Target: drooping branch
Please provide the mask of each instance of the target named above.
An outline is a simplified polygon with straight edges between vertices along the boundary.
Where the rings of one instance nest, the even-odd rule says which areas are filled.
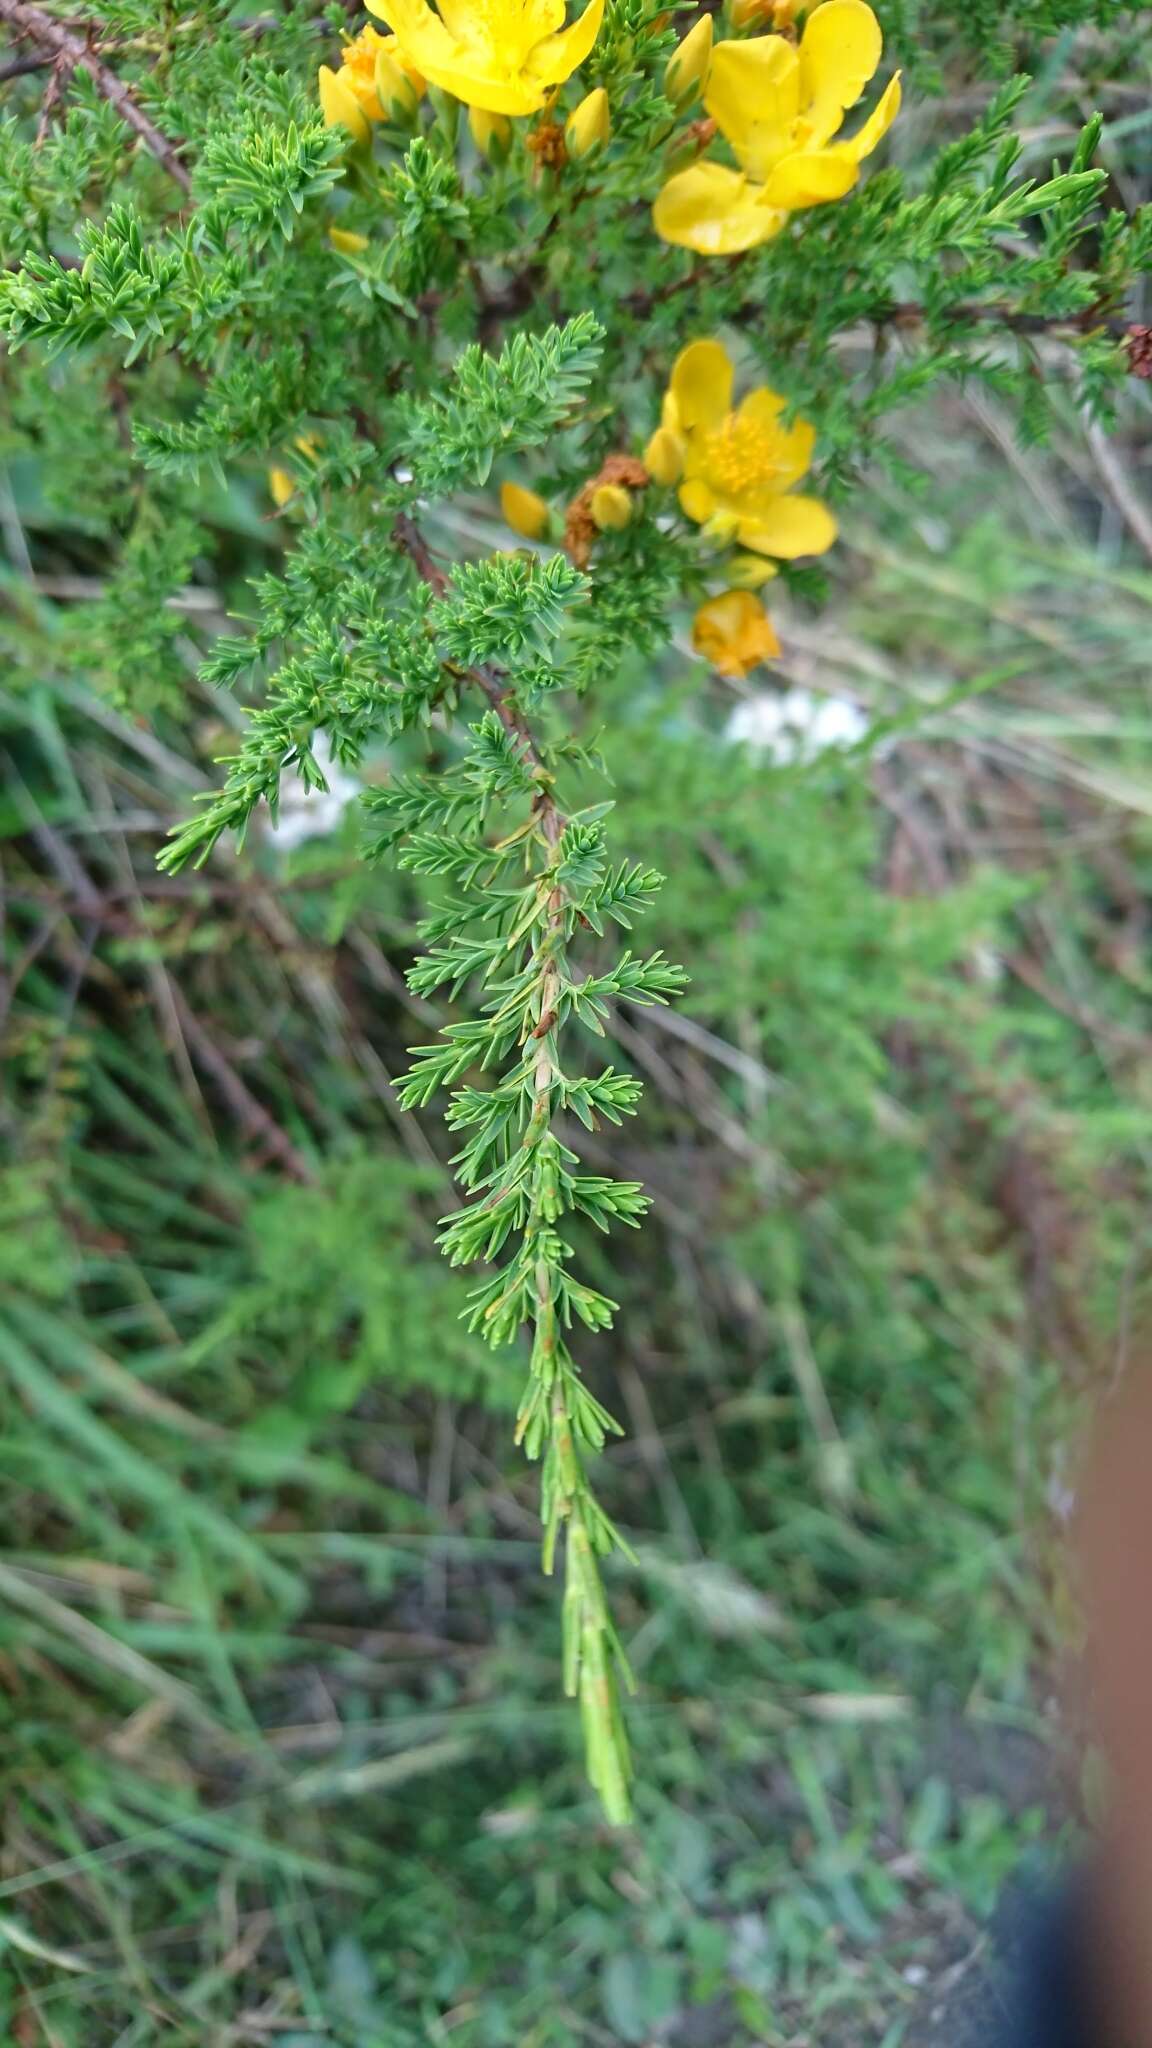
[[[30,39],[67,66],[86,71],[100,93],[141,140],[186,194],[191,189],[191,180],[171,141],[162,133],[138,105],[129,87],[103,62],[93,46],[91,29],[85,34],[64,26],[31,0],[0,0],[0,20],[9,23],[16,33]]]
[[[475,665],[461,671],[465,679],[483,692],[505,729],[516,742],[524,759],[533,771],[542,778],[542,792],[545,797],[548,792],[547,773],[528,724],[513,699],[505,678],[498,669]],[[411,560],[419,575],[441,597],[446,590],[449,582],[419,529],[409,515],[401,513],[393,524],[393,536],[396,546]]]

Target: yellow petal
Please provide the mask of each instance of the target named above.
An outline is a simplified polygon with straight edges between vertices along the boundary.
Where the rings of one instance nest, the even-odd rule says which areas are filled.
[[[787,214],[765,203],[763,188],[721,164],[703,162],[673,176],[662,189],[652,210],[656,233],[667,242],[708,255],[724,255],[742,252],[774,238],[786,224]]]
[[[752,177],[761,181],[767,168],[796,143],[794,127],[800,104],[800,63],[795,47],[783,38],[775,35],[740,41],[722,41],[714,49],[704,104]]]
[[[549,85],[561,84],[582,64],[591,52],[602,23],[605,0],[590,0],[582,15],[558,33],[550,35],[536,45],[528,55],[525,68],[530,76]]]
[[[737,533],[741,547],[789,561],[801,556],[821,554],[833,545],[839,531],[834,516],[820,501],[804,496],[784,495],[758,513],[754,521],[742,521]]]
[[[694,648],[722,674],[741,677],[760,662],[779,654],[780,643],[760,599],[747,589],[726,590],[700,606],[693,621],[692,640]]]
[[[708,73],[713,49],[713,19],[707,13],[697,21],[681,41],[666,65],[664,76],[664,92],[675,105],[684,105],[701,86]]]
[[[503,517],[510,528],[525,538],[533,540],[542,538],[548,529],[551,517],[548,505],[539,494],[513,482],[504,482],[500,488],[500,504]]]
[[[711,488],[701,477],[685,481],[681,486],[678,494],[681,507],[687,517],[698,523],[706,522],[714,511],[715,501]]]
[[[369,238],[361,234],[331,226],[328,230],[328,238],[332,247],[342,254],[352,256],[360,255],[370,247]]]
[[[599,486],[592,494],[589,504],[589,511],[594,522],[601,531],[623,529],[630,523],[633,513],[633,502],[629,492],[623,485],[606,483]]]
[[[356,142],[367,143],[370,138],[370,125],[355,94],[341,75],[323,64],[318,71],[319,99],[326,126],[344,126]]]
[[[845,195],[856,182],[859,174],[857,161],[848,151],[834,147],[826,149],[802,151],[781,160],[769,174],[764,190],[769,203],[788,211],[797,210],[835,200]]]
[[[779,420],[785,409],[786,399],[766,386],[760,386],[747,393],[737,409],[737,417],[742,424],[756,429],[765,436],[775,436]]]
[[[467,17],[473,28],[462,38],[468,41],[468,33],[474,33],[477,16],[491,20],[496,24],[490,32],[495,43],[503,50],[513,51],[519,46],[525,54],[537,45],[563,28],[566,10],[565,0],[510,0],[497,0],[498,10],[486,18],[484,7],[477,8],[477,0],[449,0],[449,6]]]
[[[714,340],[698,340],[688,345],[678,356],[672,370],[670,386],[681,422],[686,432],[701,427],[711,430],[719,426],[730,410],[734,375],[732,363],[722,344]]]
[[[676,484],[682,475],[684,450],[679,436],[669,428],[661,426],[652,435],[645,449],[643,460],[646,469],[655,482],[668,486]]]
[[[427,67],[428,80],[465,105],[493,113],[511,116],[524,116],[540,111],[548,103],[549,89],[523,71],[510,78],[472,67],[465,51],[457,63],[434,71]]]
[[[683,425],[675,395],[669,388],[663,395],[661,406],[661,426],[678,435]]]
[[[399,54],[405,62],[416,60],[412,53],[419,42],[427,41],[437,61],[448,61],[459,52],[459,41],[450,32],[444,20],[423,0],[365,0],[369,12],[384,20],[395,37],[397,48],[392,54]]]
[[[884,43],[877,18],[865,0],[826,0],[810,14],[800,46],[800,93],[802,113],[811,125],[811,139],[818,149],[839,129],[845,110],[855,104],[880,63]]]
[[[282,508],[295,494],[295,485],[293,477],[281,467],[271,467],[267,474],[269,492],[277,508]]]
[[[897,72],[888,84],[877,106],[854,136],[834,145],[835,149],[849,153],[857,163],[872,153],[887,132],[899,112],[902,96],[901,77]]]
[[[544,105],[547,90],[540,80],[510,66],[490,35],[484,35],[477,10],[462,0],[448,10],[471,29],[469,41],[452,33],[447,23],[422,0],[366,0],[372,12],[386,21],[396,37],[403,64],[466,105],[505,115],[533,113]],[[553,10],[541,19],[555,19]],[[603,5],[603,0],[592,0],[593,5]]]
[[[369,123],[379,122],[383,117],[383,111],[372,76],[343,65],[337,75],[341,83],[353,94]]]

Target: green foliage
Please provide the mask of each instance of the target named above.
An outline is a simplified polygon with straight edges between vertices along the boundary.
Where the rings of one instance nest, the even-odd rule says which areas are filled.
[[[680,939],[693,977],[684,1019],[745,1048],[736,1116],[697,1075],[684,1084],[769,1210],[730,1230],[734,1255],[770,1276],[765,1316],[804,1377],[803,1267],[823,1246],[843,1279],[819,1298],[820,1329],[838,1363],[837,1316],[873,1372],[887,1347],[916,1376],[919,1281],[894,1305],[860,1254],[881,1180],[894,1239],[923,1227],[910,1149],[882,1144],[885,1035],[914,1023],[932,1044],[962,1042],[954,984],[965,949],[1017,909],[1023,888],[974,876],[943,915],[875,900],[858,762],[818,784],[781,778],[776,821],[764,826],[756,768],[721,755],[715,704],[681,743],[658,689],[686,613],[727,571],[732,521],[692,522],[639,465],[676,355],[689,339],[718,333],[816,429],[815,487],[856,515],[870,464],[908,473],[899,417],[931,395],[982,387],[1036,444],[1074,407],[1106,419],[1126,391],[1132,288],[1152,253],[1152,214],[1121,197],[1100,117],[1077,118],[1054,166],[1038,163],[1029,122],[1054,83],[1043,37],[1129,13],[1108,1],[882,10],[916,86],[930,92],[962,43],[998,78],[1008,52],[1036,71],[997,85],[968,127],[893,154],[841,202],[794,213],[778,238],[729,262],[666,247],[653,234],[650,202],[698,141],[661,87],[675,30],[646,0],[618,0],[582,73],[490,163],[445,95],[423,97],[412,136],[381,120],[369,140],[323,124],[313,80],[341,25],[292,6],[251,21],[210,0],[183,12],[108,0],[97,33],[106,77],[21,74],[0,147],[6,458],[36,474],[45,505],[68,499],[80,608],[47,627],[35,571],[10,633],[30,693],[98,679],[106,710],[174,720],[181,690],[249,687],[257,700],[214,782],[162,855],[163,893],[117,941],[160,985],[185,940],[166,912],[235,845],[281,818],[288,779],[319,796],[336,770],[363,774],[368,856],[389,861],[393,911],[417,956],[384,981],[423,1026],[397,1099],[420,1110],[444,1094],[462,1203],[442,1216],[440,1244],[452,1265],[477,1266],[460,1331],[419,1312],[429,1267],[403,1226],[429,1195],[420,1176],[372,1179],[352,1131],[346,1195],[281,1131],[277,1149],[302,1184],[257,1210],[276,1244],[222,1329],[228,1343],[287,1342],[290,1330],[345,1348],[341,1371],[293,1383],[268,1442],[242,1424],[234,1472],[290,1474],[316,1419],[345,1414],[375,1374],[461,1397],[499,1384],[471,1340],[522,1345],[529,1376],[518,1433],[540,1467],[546,1567],[564,1550],[564,1684],[580,1698],[589,1771],[614,1822],[628,1817],[627,1753],[614,1674],[627,1670],[600,1563],[630,1550],[589,1473],[617,1424],[592,1384],[618,1296],[601,1239],[644,1213],[643,1177],[601,1168],[604,1133],[641,1112],[628,1052],[641,1013],[681,995]],[[6,1338],[10,1380],[79,1488],[86,1459],[113,1476],[136,1519],[134,1557],[157,1545],[180,1588],[204,1559],[230,1590],[246,1577],[291,1608],[302,1587],[269,1547],[202,1493],[190,1457],[167,1478],[59,1377],[63,1360],[96,1386],[99,1349],[33,1299]],[[817,1188],[805,1254],[766,1198],[775,1170],[758,1121],[777,1070],[788,1106],[773,1142],[794,1141]],[[545,497],[539,549],[500,548],[492,488],[528,474]],[[565,160],[559,124],[601,82],[610,94],[614,140],[585,164]],[[616,1968],[610,2002],[625,2036],[652,2024],[654,1993]],[[247,626],[217,639],[187,622],[188,585]],[[399,1243],[412,1287],[370,1278],[373,1231]],[[603,533],[591,508],[602,476],[628,490],[628,523]],[[718,877],[678,843],[724,812]],[[818,573],[785,563],[782,584],[801,614],[827,593]],[[642,951],[619,937],[652,910],[675,934]],[[97,914],[51,834],[57,882],[78,891],[68,916]],[[657,864],[674,877],[675,908],[657,907]],[[824,1441],[822,1484],[848,1484]],[[885,1340],[860,1341],[864,1297]],[[440,1366],[382,1361],[434,1348]],[[668,781],[645,810],[653,757]],[[29,1470],[46,1487],[52,1459],[39,1448]]]

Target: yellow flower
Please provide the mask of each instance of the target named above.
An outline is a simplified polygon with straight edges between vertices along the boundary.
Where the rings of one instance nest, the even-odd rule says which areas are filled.
[[[500,501],[503,518],[513,531],[530,540],[538,540],[545,535],[551,522],[551,513],[546,501],[537,493],[513,482],[504,482],[500,488]]]
[[[735,541],[743,550],[785,560],[824,553],[838,534],[834,517],[819,500],[792,491],[810,467],[816,431],[806,419],[783,425],[784,400],[765,386],[755,389],[733,410],[733,366],[721,343],[703,339],[687,346],[676,360],[664,402],[662,426],[670,445],[677,444],[681,469],[680,504],[687,517],[703,526],[708,536],[723,542]]]
[[[715,162],[701,162],[669,179],[654,204],[654,224],[662,239],[707,254],[731,254],[758,245],[779,233],[791,211],[828,202],[844,195],[857,181],[861,161],[877,147],[901,105],[899,73],[892,79],[871,115],[851,139],[831,140],[878,67],[883,47],[879,23],[865,0],[823,0],[809,16],[799,47],[780,35],[719,43],[713,52],[704,105],[738,158],[739,171]]]
[[[564,28],[565,0],[442,0],[442,13],[434,12],[426,0],[366,0],[371,12],[382,18],[395,33],[406,63],[416,65],[427,79],[464,104],[507,115],[527,115],[544,107],[553,88],[567,79],[589,55],[601,25],[605,0],[589,0],[583,14]]]
[[[320,71],[320,96],[327,125],[342,124],[350,128],[357,140],[367,141],[366,123],[375,123],[387,117],[397,120],[410,119],[426,86],[422,75],[402,60],[395,36],[383,36],[369,24],[350,42],[343,46],[341,68],[335,72],[325,65]],[[351,118],[351,102],[355,102],[362,120],[358,124]]]
[[[588,508],[593,522],[601,531],[622,530],[630,523],[633,511],[632,499],[627,489],[619,484],[605,483],[600,485],[592,492]]]
[[[267,481],[270,494],[277,508],[282,508],[295,494],[295,482],[291,475],[281,467],[274,466],[267,472]]]
[[[497,166],[505,162],[511,150],[513,139],[513,132],[510,120],[504,115],[491,113],[473,106],[469,111],[469,126],[472,138],[479,153]]]
[[[608,145],[611,131],[610,107],[606,90],[597,87],[583,99],[568,118],[565,127],[565,140],[569,156],[577,162]]]
[[[745,589],[729,589],[702,604],[695,615],[691,636],[694,649],[725,676],[741,678],[762,661],[780,655],[780,643],[762,602],[753,592]]]
[[[668,98],[678,105],[686,103],[702,85],[708,73],[713,47],[713,20],[709,13],[700,18],[682,40],[665,66],[664,89]]]

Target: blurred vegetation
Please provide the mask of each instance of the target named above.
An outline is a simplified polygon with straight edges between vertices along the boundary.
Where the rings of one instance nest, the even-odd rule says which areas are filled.
[[[1149,393],[1133,380],[1110,442],[1056,397],[1047,444],[1025,447],[988,393],[939,395],[888,431],[894,464],[849,511],[820,621],[795,597],[780,619],[787,656],[768,686],[854,706],[868,732],[851,747],[785,761],[731,740],[735,693],[678,649],[623,666],[584,712],[614,769],[623,841],[669,877],[648,932],[693,978],[676,1015],[619,1009],[610,1038],[648,1085],[640,1118],[596,1137],[605,1170],[644,1181],[656,1200],[651,1228],[613,1249],[620,1329],[589,1348],[589,1371],[631,1431],[603,1460],[605,1498],[638,1550],[611,1578],[638,1677],[639,1827],[616,1836],[599,1824],[558,1688],[555,1608],[538,1583],[534,1487],[509,1444],[522,1361],[486,1351],[458,1321],[464,1286],[434,1252],[436,1220],[452,1204],[448,1138],[435,1118],[401,1117],[392,1080],[441,1014],[405,986],[424,902],[420,878],[359,865],[356,806],[295,847],[264,827],[195,876],[158,876],[154,852],[239,724],[235,701],[196,679],[204,654],[284,541],[259,469],[126,518],[115,414],[68,401],[61,370],[22,370],[0,443],[4,1062],[0,1351],[5,1850],[0,1871],[0,2028],[20,2048],[279,2042],[285,2048],[566,2048],[575,2043],[918,2045],[975,1958],[1000,1885],[1058,1815],[1051,1692],[1067,1618],[1057,1550],[1077,1404],[1140,1347],[1148,1318],[1148,911],[1152,840],[1147,657],[1152,589]],[[1031,169],[1084,116],[1078,64],[1115,80],[1131,26],[1103,51],[1095,31],[1055,38],[1027,114]],[[1147,197],[1148,50],[1106,144],[1128,202]],[[481,498],[441,516],[451,547],[504,544]],[[404,743],[366,763],[368,780],[405,763]]]

